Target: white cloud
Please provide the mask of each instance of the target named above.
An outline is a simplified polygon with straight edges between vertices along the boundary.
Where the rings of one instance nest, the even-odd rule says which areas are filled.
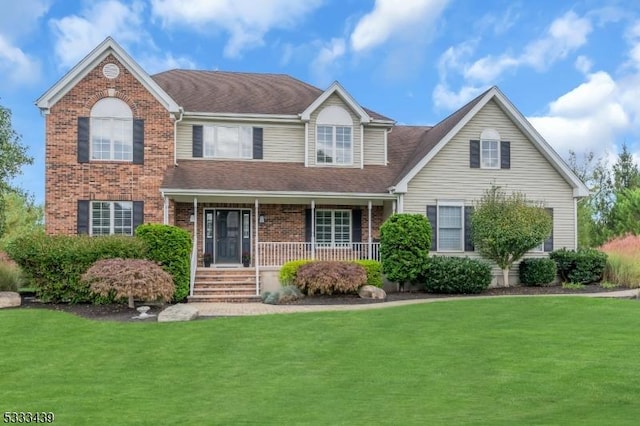
[[[48,11],[52,0],[22,0],[18,1],[11,1],[3,2],[2,7],[2,12],[0,15],[0,33],[7,39],[14,40],[27,34],[36,28],[37,21]]]
[[[575,65],[576,69],[585,75],[590,73],[591,69],[593,65],[592,61],[587,57],[583,55],[581,55],[576,58]]]
[[[182,0],[151,0],[152,13],[162,21],[164,26],[183,26],[210,33],[220,29],[230,34],[230,38],[224,49],[225,56],[236,57],[244,50],[264,44],[264,36],[273,29],[285,29],[299,25],[305,16],[320,6],[322,0],[274,0],[268,1],[242,0],[191,0],[187,6]]]
[[[451,110],[459,107],[479,94],[484,90],[482,87],[470,86],[462,86],[457,92],[453,91],[444,83],[440,83],[436,87],[433,92],[432,96],[435,106],[440,109],[446,109]]]
[[[376,0],[374,9],[358,21],[350,39],[351,48],[357,52],[368,50],[384,43],[392,37],[415,37],[416,31],[420,28],[428,28],[434,24],[450,0]]]
[[[325,45],[321,47],[318,54],[311,64],[311,70],[315,77],[316,82],[321,85],[324,85],[333,80],[330,69],[334,67],[337,60],[346,54],[346,44],[344,38],[334,38]]]
[[[85,9],[78,15],[72,15],[50,21],[55,38],[55,53],[61,67],[69,67],[74,65],[108,36],[112,36],[121,44],[134,43],[140,43],[142,39],[146,39],[147,35],[143,29],[142,14],[144,6],[141,2],[135,1],[129,5],[116,0],[107,0],[101,2],[93,3],[89,8]]]
[[[0,70],[3,77],[1,84],[8,86],[7,82],[12,85],[20,85],[33,83],[39,79],[40,75],[40,64],[36,59],[31,57],[26,54],[19,48],[11,44],[0,34]]]

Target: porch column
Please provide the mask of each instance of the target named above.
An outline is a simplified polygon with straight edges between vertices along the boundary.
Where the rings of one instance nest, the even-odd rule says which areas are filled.
[[[368,259],[371,260],[372,258],[372,207],[372,203],[370,199],[368,202]]]
[[[168,218],[169,212],[169,200],[167,196],[163,196],[163,203],[164,201],[163,208],[163,224],[168,226],[169,222],[169,216]]]
[[[256,295],[260,296],[259,273],[260,260],[259,241],[259,201],[256,197],[255,202],[255,209],[254,220],[255,238],[254,236],[255,246],[254,254],[255,270]]]
[[[190,287],[190,296],[193,296],[194,292],[195,279],[196,271],[198,263],[198,218],[197,210],[198,206],[197,198],[195,196],[193,200],[194,220],[194,228],[192,240],[193,244],[191,256]]]
[[[315,237],[316,233],[315,224],[315,200],[311,200],[311,256],[312,260],[315,260]]]
[[[396,200],[393,200],[392,205],[392,214],[398,213],[397,212],[397,205]]]

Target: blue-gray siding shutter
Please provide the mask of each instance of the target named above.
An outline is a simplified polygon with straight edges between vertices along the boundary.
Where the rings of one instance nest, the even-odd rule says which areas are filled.
[[[510,169],[510,142],[508,141],[501,141],[500,144],[501,169]]]
[[[426,210],[428,219],[431,225],[432,230],[431,251],[433,252],[437,251],[437,205],[428,205]]]
[[[144,164],[144,120],[140,119],[133,119],[133,164]]]
[[[478,140],[471,140],[470,143],[470,168],[480,168],[480,141]]]
[[[263,159],[263,128],[253,127],[253,159]]]
[[[133,222],[133,226],[134,236],[135,234],[135,229],[144,222],[144,201],[133,201],[133,211],[132,216]]]
[[[310,209],[305,209],[305,241],[307,242],[311,242],[312,232],[312,210]]]
[[[474,210],[474,206],[464,206],[464,246],[465,244],[464,251],[475,251],[474,245],[472,240],[471,223],[471,217]]]
[[[85,234],[89,234],[89,224],[90,204],[90,200],[77,200],[77,233],[80,235]]]
[[[352,242],[357,243],[362,242],[362,209],[353,209],[352,212]]]
[[[194,125],[192,128],[192,156],[195,158],[203,158],[203,125]]]
[[[553,232],[553,208],[547,208],[545,209],[550,216],[552,220],[552,228],[551,235],[545,240],[544,245],[544,252],[549,252],[553,251],[554,242],[553,237],[554,239]]]
[[[90,159],[90,117],[78,117],[77,122],[77,159],[78,163],[88,163]]]

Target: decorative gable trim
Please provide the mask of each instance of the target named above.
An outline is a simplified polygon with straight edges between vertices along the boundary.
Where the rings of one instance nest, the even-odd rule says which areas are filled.
[[[109,55],[113,55],[169,112],[174,113],[180,112],[180,108],[176,102],[153,80],[113,38],[108,37],[94,49],[36,101],[36,106],[46,113],[54,105],[81,80],[103,60]]]
[[[299,115],[303,121],[310,121],[312,113],[320,107],[332,94],[336,93],[360,119],[360,123],[370,123],[372,119],[369,115],[341,85],[336,81],[333,82],[329,88],[322,93],[308,108]]]
[[[395,187],[395,192],[406,193],[408,188],[408,184],[458,133],[489,101],[494,100],[511,120],[549,162],[573,188],[573,196],[578,198],[589,196],[589,190],[579,178],[575,175],[564,161],[497,87],[493,86],[461,120],[448,132],[428,154],[423,157],[419,163],[403,176]]]

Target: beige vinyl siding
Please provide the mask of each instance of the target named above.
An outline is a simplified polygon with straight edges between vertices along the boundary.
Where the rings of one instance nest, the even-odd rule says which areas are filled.
[[[351,116],[353,123],[353,157],[352,155],[353,163],[351,166],[342,166],[345,167],[360,167],[361,126],[360,119],[340,97],[334,93],[311,114],[309,125],[308,144],[309,142],[308,159],[308,163],[311,167],[316,165],[316,126],[317,118],[322,109],[328,106],[339,106],[345,109]],[[319,166],[326,167],[334,167],[336,166],[320,164]]]
[[[281,124],[236,122],[207,120],[185,120],[178,123],[177,134],[177,159],[192,159],[192,129],[193,125],[217,125],[244,126],[259,127],[263,128],[263,161],[286,162],[304,162],[304,124]]]
[[[554,250],[562,247],[575,248],[574,206],[573,189],[514,124],[509,119],[495,102],[491,101],[409,182],[408,191],[404,196],[403,208],[405,212],[426,214],[426,206],[449,200],[461,200],[466,205],[473,205],[493,183],[503,187],[509,192],[516,191],[525,193],[528,199],[543,202],[545,207],[553,208],[554,222]],[[469,141],[479,139],[482,131],[487,128],[496,129],[500,134],[502,140],[510,141],[511,168],[494,170],[469,168]],[[437,254],[466,255],[478,257],[477,253],[442,253]],[[543,256],[543,253],[531,253],[530,256]],[[517,266],[512,269],[512,275],[517,274]],[[494,273],[498,273],[499,269],[495,268]],[[518,282],[513,277],[511,282]]]
[[[364,165],[385,165],[384,152],[384,141],[386,129],[364,127]]]

